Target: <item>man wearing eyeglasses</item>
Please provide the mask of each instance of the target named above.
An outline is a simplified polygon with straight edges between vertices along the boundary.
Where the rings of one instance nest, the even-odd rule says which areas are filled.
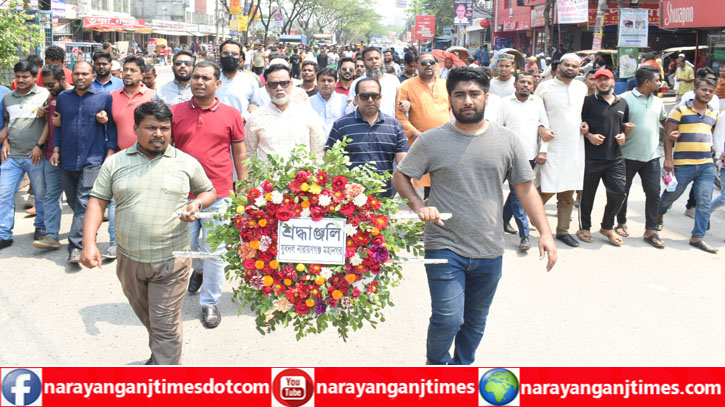
[[[266,79],[266,89],[270,99],[268,103],[251,113],[247,121],[245,131],[246,136],[245,142],[248,155],[266,161],[269,154],[276,154],[286,159],[297,146],[303,145],[317,156],[321,158],[327,136],[324,132],[322,121],[309,103],[294,102],[292,96],[294,87],[291,80],[290,69],[287,65],[279,63],[272,63],[263,74]]]
[[[419,75],[402,83],[397,95],[397,105],[407,100],[411,106],[407,114],[400,109],[396,109],[396,118],[402,125],[405,131],[409,146],[413,144],[420,135],[427,130],[441,126],[450,121],[448,93],[446,89],[446,81],[437,76],[437,62],[431,53],[422,53],[417,58],[417,68]],[[426,174],[419,180],[413,180],[414,186],[423,188],[425,198],[430,189],[430,177]]]
[[[220,51],[221,55],[220,59],[222,72],[221,82],[221,87],[217,90],[216,95],[222,103],[229,105],[237,109],[242,116],[246,119],[251,111],[262,105],[263,103],[259,86],[256,80],[250,75],[241,71],[241,65],[243,65],[245,57],[240,43],[234,40],[226,40],[220,47]]]
[[[409,148],[402,125],[395,118],[380,111],[381,95],[381,85],[376,79],[366,78],[356,82],[356,97],[357,109],[334,122],[327,141],[327,148],[332,147],[336,142],[348,137],[351,141],[344,147],[350,158],[350,166],[354,168],[369,163],[373,163],[379,173],[385,173],[392,174],[395,161],[399,163],[404,157]],[[388,179],[385,188],[379,196],[391,198],[396,194],[390,179]]]
[[[339,79],[335,88],[335,92],[342,94],[346,96],[349,94],[350,87],[354,79],[355,71],[355,61],[350,57],[345,57],[340,60],[339,67],[339,73],[338,71]]]
[[[158,89],[154,96],[154,101],[160,101],[170,107],[175,104],[182,103],[190,100],[193,96],[191,89],[190,82],[192,69],[194,62],[193,54],[189,51],[185,50],[181,50],[175,54],[172,60],[172,71],[174,76],[174,80],[164,85]]]

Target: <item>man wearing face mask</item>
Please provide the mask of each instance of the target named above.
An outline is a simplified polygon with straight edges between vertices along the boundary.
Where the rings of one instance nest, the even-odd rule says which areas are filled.
[[[322,121],[309,103],[301,103],[293,102],[291,96],[295,88],[292,84],[289,66],[279,63],[274,63],[265,70],[266,88],[270,98],[270,102],[251,113],[246,124],[245,132],[246,136],[245,142],[248,155],[266,161],[269,154],[276,154],[285,159],[289,157],[293,149],[302,144],[317,156],[322,157],[327,136],[324,132]]]
[[[221,58],[220,59],[222,72],[221,83],[221,87],[217,90],[216,95],[222,103],[229,105],[237,109],[242,116],[246,119],[252,111],[263,104],[260,89],[257,82],[252,76],[241,71],[243,63],[244,55],[241,44],[234,40],[227,40],[221,44],[220,49]]]
[[[382,88],[381,95],[380,111],[390,116],[396,117],[396,98],[397,92],[400,86],[400,82],[395,75],[385,73],[383,63],[382,53],[379,48],[373,47],[367,47],[362,52],[362,56],[366,71],[362,76],[352,83],[348,97],[348,106],[345,113],[351,113],[354,109],[356,105],[355,98],[355,83],[363,78],[368,78],[377,79]]]
[[[191,74],[194,61],[193,55],[190,51],[182,50],[175,54],[172,60],[172,71],[174,76],[174,80],[164,85],[155,92],[154,101],[160,101],[169,106],[188,101],[193,97],[190,84]]]

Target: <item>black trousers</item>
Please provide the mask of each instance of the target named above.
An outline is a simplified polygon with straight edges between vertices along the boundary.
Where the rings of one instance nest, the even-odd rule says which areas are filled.
[[[591,230],[591,215],[594,201],[600,180],[602,181],[606,189],[607,197],[607,201],[601,225],[602,229],[613,230],[615,217],[619,211],[626,196],[625,190],[626,180],[626,166],[623,158],[619,158],[614,160],[586,160],[585,165],[584,183],[579,211],[579,217],[580,229],[587,230]]]
[[[633,179],[636,174],[639,174],[646,199],[645,204],[645,226],[646,230],[655,230],[656,226],[660,196],[660,178],[661,170],[659,157],[646,162],[631,160],[625,160],[626,172],[625,198],[623,202],[622,206],[617,215],[617,224],[627,224],[627,214],[628,198]]]

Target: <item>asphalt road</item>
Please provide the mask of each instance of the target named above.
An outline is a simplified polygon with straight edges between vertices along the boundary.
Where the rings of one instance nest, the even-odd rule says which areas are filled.
[[[674,365],[705,366],[725,364],[725,350],[722,345],[725,328],[721,323],[725,305],[722,300],[725,223],[722,210],[712,215],[712,228],[705,240],[722,250],[720,255],[710,255],[687,245],[693,220],[684,216],[684,198],[677,202],[665,219],[665,229],[661,234],[668,248],[657,251],[642,241],[644,197],[637,178],[630,197],[630,234],[623,247],[613,247],[595,232],[595,242],[574,250],[559,244],[559,264],[548,274],[534,249],[527,254],[517,253],[518,236],[507,235],[503,275],[489,318],[486,333],[477,354],[476,364],[490,366],[582,365]],[[67,264],[65,245],[59,251],[40,251],[32,248],[33,218],[26,218],[21,211],[24,193],[18,195],[14,246],[0,251],[0,365],[107,365],[142,364],[149,356],[147,334],[127,303],[115,274],[115,263],[106,263],[102,269],[87,269]],[[345,344],[333,330],[296,342],[293,329],[282,329],[264,336],[255,331],[253,314],[231,303],[231,283],[226,285],[221,305],[223,320],[220,326],[212,331],[202,327],[197,295],[187,295],[183,310],[184,330],[184,364],[199,365],[419,365],[425,363],[425,339],[430,310],[427,284],[422,264],[406,264],[403,283],[392,291],[396,306],[387,310],[385,323],[353,332]],[[600,188],[593,216],[595,225],[602,215],[605,189]],[[61,241],[65,243],[71,220],[70,210],[64,206]],[[546,207],[551,225],[556,226],[555,207],[552,202]],[[105,222],[98,237],[102,249],[109,238]]]

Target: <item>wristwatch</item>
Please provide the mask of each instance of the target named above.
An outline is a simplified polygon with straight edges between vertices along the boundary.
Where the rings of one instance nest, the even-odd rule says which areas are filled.
[[[43,145],[38,143],[36,143],[35,146],[42,149],[43,147]]]

